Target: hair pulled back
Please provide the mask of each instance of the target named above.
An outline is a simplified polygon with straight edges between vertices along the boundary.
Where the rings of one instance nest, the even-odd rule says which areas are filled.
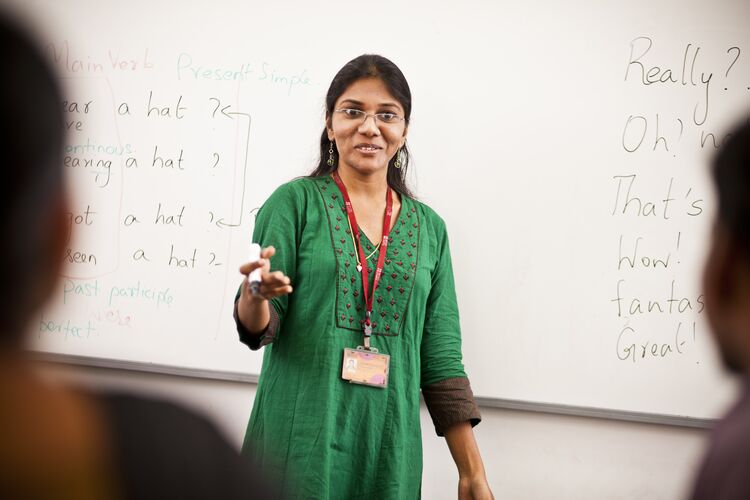
[[[404,110],[405,124],[409,124],[412,106],[411,94],[409,86],[401,70],[390,60],[379,55],[365,54],[350,61],[340,69],[330,84],[326,97],[326,112],[327,120],[331,120],[336,102],[348,87],[358,80],[366,78],[377,78],[381,80],[393,97],[397,100]],[[405,142],[401,150],[401,168],[397,169],[394,165],[396,156],[389,161],[387,172],[387,181],[389,186],[400,195],[413,198],[413,194],[407,185],[406,180],[410,156]],[[335,147],[333,150],[334,162],[333,166],[329,166],[327,162],[330,144],[325,127],[320,138],[320,154],[319,163],[310,176],[317,177],[329,175],[338,168],[339,155]]]

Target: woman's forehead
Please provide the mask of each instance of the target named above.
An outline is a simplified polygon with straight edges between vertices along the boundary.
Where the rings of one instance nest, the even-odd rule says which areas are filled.
[[[380,78],[372,77],[357,80],[344,90],[336,103],[350,102],[354,104],[365,105],[382,106],[391,105],[403,110],[403,106],[399,102],[389,91],[384,82]]]

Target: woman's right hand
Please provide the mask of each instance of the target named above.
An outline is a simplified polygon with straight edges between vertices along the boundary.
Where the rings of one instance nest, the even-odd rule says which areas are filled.
[[[241,266],[239,270],[245,277],[242,283],[240,297],[238,304],[238,312],[239,318],[245,328],[252,332],[260,332],[264,330],[270,319],[267,302],[270,299],[292,293],[291,279],[280,271],[270,272],[270,260],[275,253],[275,248],[270,246],[262,250],[261,257],[258,261],[246,263]],[[250,289],[247,277],[255,269],[261,269],[261,282],[259,292],[254,294]]]
[[[259,293],[255,294],[250,291],[248,280],[244,279],[241,294],[241,300],[243,295],[250,300],[261,302],[265,300],[292,293],[291,280],[280,271],[270,272],[270,260],[276,252],[273,246],[265,247],[261,252],[261,257],[258,261],[246,263],[241,266],[239,270],[246,278],[252,271],[261,268],[261,283]]]

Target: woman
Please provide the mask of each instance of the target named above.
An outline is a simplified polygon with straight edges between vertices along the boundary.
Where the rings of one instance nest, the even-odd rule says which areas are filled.
[[[312,175],[281,186],[258,211],[253,240],[265,247],[260,261],[243,265],[239,271],[245,275],[261,267],[263,284],[255,295],[244,280],[234,310],[241,341],[254,349],[267,346],[256,397],[243,449],[283,479],[291,497],[345,499],[355,498],[402,499],[419,497],[422,467],[419,392],[421,388],[438,434],[445,436],[459,471],[459,498],[492,498],[472,430],[480,419],[461,360],[459,323],[447,236],[443,221],[429,208],[414,199],[405,183],[409,155],[405,144],[411,109],[411,93],[402,72],[390,61],[377,55],[363,55],[345,64],[331,83],[326,100],[326,127],[321,137],[321,161]]]

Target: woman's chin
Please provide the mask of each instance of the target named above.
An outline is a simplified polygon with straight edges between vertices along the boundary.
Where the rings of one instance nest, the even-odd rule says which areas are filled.
[[[388,163],[374,158],[367,158],[363,159],[358,159],[346,163],[351,169],[362,175],[370,175],[386,171],[388,167]]]

